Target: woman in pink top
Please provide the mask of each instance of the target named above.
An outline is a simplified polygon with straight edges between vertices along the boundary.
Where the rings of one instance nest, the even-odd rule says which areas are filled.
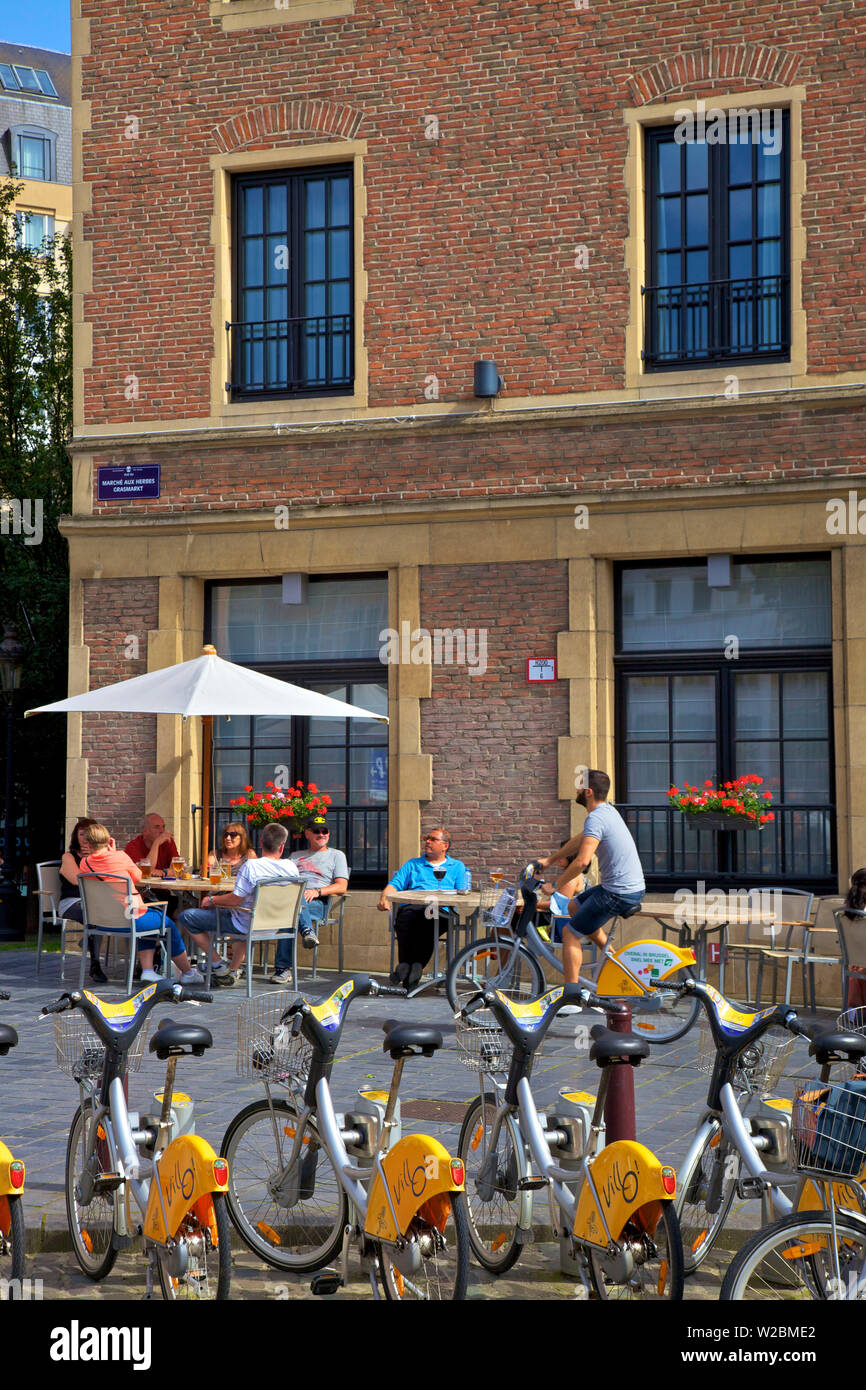
[[[104,825],[96,822],[83,829],[80,836],[89,850],[82,857],[78,867],[79,874],[112,875],[128,876],[135,885],[141,880],[142,872],[126,853],[117,849],[115,842]],[[171,958],[180,973],[180,983],[189,984],[204,981],[201,973],[192,967],[175,923],[167,917],[171,932]],[[137,929],[159,926],[162,918],[161,912],[147,906],[137,891],[133,891],[128,905],[136,919]],[[142,981],[155,982],[161,978],[153,969],[154,948],[149,947],[139,950]],[[120,883],[111,885],[117,889],[119,903],[126,908],[126,895]]]

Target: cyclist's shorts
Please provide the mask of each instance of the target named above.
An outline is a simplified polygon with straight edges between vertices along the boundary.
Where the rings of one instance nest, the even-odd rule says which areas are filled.
[[[591,936],[609,921],[618,916],[629,917],[637,912],[645,893],[623,894],[613,893],[599,885],[586,889],[577,896],[578,909],[568,922],[569,929],[579,936]]]

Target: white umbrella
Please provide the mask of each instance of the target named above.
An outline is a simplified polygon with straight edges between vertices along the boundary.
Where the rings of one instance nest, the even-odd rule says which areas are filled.
[[[202,716],[204,729],[204,787],[203,876],[206,869],[208,852],[212,716],[219,715],[288,717],[293,715],[326,718],[366,718],[388,723],[385,716],[276,679],[219,658],[214,647],[207,645],[196,659],[26,711],[25,718],[41,712],[129,712]]]

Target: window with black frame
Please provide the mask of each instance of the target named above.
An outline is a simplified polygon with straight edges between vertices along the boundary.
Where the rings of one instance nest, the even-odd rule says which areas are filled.
[[[648,882],[659,889],[711,878],[754,887],[762,882],[802,884],[816,891],[836,890],[832,722],[830,560],[820,556],[798,561],[764,558],[732,560],[729,585],[709,585],[706,563],[620,566],[617,573],[617,803],[636,840]],[[775,820],[759,831],[720,832],[694,829],[692,821],[668,804],[668,788],[731,781],[748,772],[759,776],[772,795]]]
[[[270,675],[387,717],[387,671],[379,661],[379,632],[387,626],[387,576],[366,575],[308,579],[299,602],[285,602],[281,580],[210,584],[206,630],[221,656]],[[388,801],[388,726],[377,719],[285,718],[248,717],[214,720],[213,808],[219,826],[234,816],[229,803],[248,785],[263,792],[268,781],[283,789],[300,779],[333,798],[328,813],[332,846],[345,850],[355,885],[384,883],[387,872]]]
[[[237,177],[233,184],[234,318],[227,326],[229,336],[230,380],[227,385],[233,399],[351,392],[354,372],[352,167],[339,166]]]
[[[790,221],[788,112],[761,113],[773,121],[732,117],[722,124],[719,144],[697,136],[701,126],[649,129],[645,132],[646,178],[646,260],[644,361],[647,371],[751,360],[788,360],[790,353]]]

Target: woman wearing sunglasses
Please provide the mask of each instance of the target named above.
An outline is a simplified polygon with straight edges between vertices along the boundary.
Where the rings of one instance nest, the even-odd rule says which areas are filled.
[[[221,860],[227,862],[234,877],[243,862],[257,857],[252,847],[246,827],[240,822],[228,823],[221,834],[219,853],[211,853],[208,860],[209,867],[216,867]]]

